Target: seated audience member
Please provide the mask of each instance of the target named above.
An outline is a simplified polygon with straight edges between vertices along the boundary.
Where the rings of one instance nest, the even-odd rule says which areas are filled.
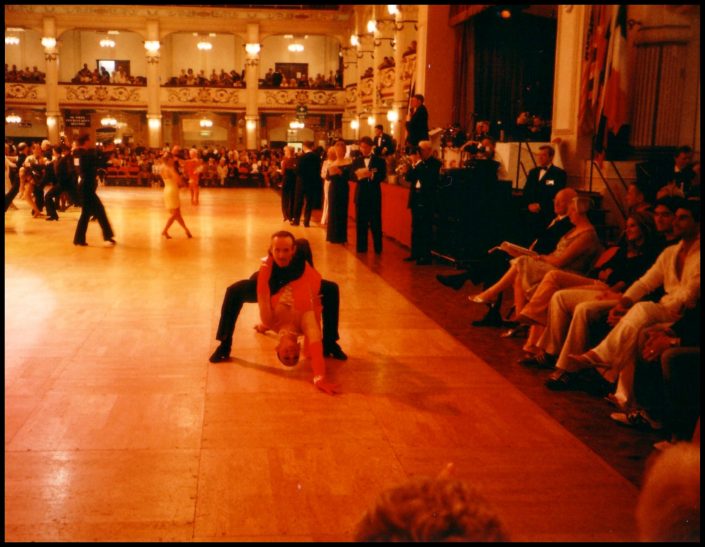
[[[673,222],[676,210],[683,201],[675,197],[668,196],[659,199],[655,202],[653,210],[653,216],[657,231],[662,241],[664,247],[678,242],[680,238],[674,233],[673,226]]]
[[[626,223],[625,236],[620,245],[607,249],[586,276],[560,270],[554,270],[547,273],[524,308],[517,311],[520,322],[531,324],[531,329],[523,351],[532,354],[520,360],[520,364],[552,367],[555,356],[546,354],[539,346],[539,339],[548,321],[548,309],[552,296],[559,290],[573,288],[582,291],[581,296],[586,300],[593,300],[599,293],[603,298],[612,293],[612,299],[618,299],[623,291],[646,272],[654,263],[662,247],[658,239],[653,218],[647,213],[635,213],[629,215]]]
[[[572,200],[567,212],[574,227],[561,237],[554,251],[549,254],[541,254],[535,257],[525,255],[512,259],[509,271],[496,283],[479,294],[468,298],[472,302],[483,304],[490,304],[496,301],[499,295],[508,288],[513,288],[515,313],[519,312],[545,275],[551,270],[558,269],[580,273],[587,271],[601,250],[601,245],[596,232],[587,215],[591,201],[587,198],[577,197]]]
[[[529,171],[523,191],[522,201],[523,201],[527,242],[536,238],[550,222],[553,216],[552,202],[557,192],[566,187],[567,179],[566,171],[552,164],[556,149],[547,145],[540,147],[537,157],[537,166]]]
[[[458,291],[469,278],[473,283],[488,287],[497,282],[508,269],[511,257],[504,251],[494,250],[483,260],[473,265],[466,271],[458,274],[446,276],[440,274],[436,276],[439,282]],[[574,227],[567,214],[568,208],[573,199],[577,197],[577,192],[571,188],[565,188],[557,193],[554,199],[554,207],[555,217],[541,235],[531,244],[530,249],[540,254],[548,254],[554,251],[558,242],[562,236]],[[501,304],[502,294],[500,294],[496,302],[491,305],[486,317],[479,321],[472,322],[474,326],[501,326],[503,322],[499,313]]]
[[[635,408],[610,414],[612,419],[627,426],[640,428],[663,429],[671,435],[671,440],[654,446],[666,446],[670,443],[691,439],[699,416],[700,406],[700,299],[695,307],[686,309],[680,319],[672,324],[658,324],[642,330],[639,337],[639,349],[635,373]]]
[[[650,462],[640,494],[636,510],[636,520],[640,540],[644,542],[700,542],[700,444],[683,442],[663,451]]]
[[[547,379],[547,387],[554,389],[569,389],[579,371],[595,370],[609,383],[618,382],[613,401],[624,409],[630,409],[633,403],[633,384],[635,364],[638,356],[638,334],[640,330],[658,323],[673,323],[681,317],[684,310],[695,305],[700,293],[700,204],[693,201],[684,201],[677,211],[674,226],[675,233],[681,237],[680,243],[668,247],[660,254],[655,263],[646,273],[629,287],[615,306],[609,310],[608,322],[613,328],[599,345],[580,355],[571,354],[563,363],[557,363],[558,369]],[[644,301],[644,297],[662,286],[665,293],[658,302]]]
[[[509,536],[500,518],[480,493],[461,480],[440,476],[436,478],[414,477],[404,484],[381,493],[372,508],[367,511],[356,528],[353,540],[359,542],[509,542]]]
[[[527,140],[538,142],[548,142],[550,139],[550,129],[547,124],[540,115],[534,115],[531,121],[531,123],[527,128]]]
[[[675,195],[684,196],[688,193],[693,182],[696,177],[696,173],[693,168],[693,149],[689,146],[681,146],[677,150],[674,156],[658,176],[657,184],[662,187],[657,191],[663,195]],[[661,192],[665,186],[667,190]]]
[[[640,211],[647,211],[651,209],[653,201],[654,201],[651,190],[645,182],[634,180],[628,185],[626,194],[625,195],[625,203],[627,207],[627,212]]]

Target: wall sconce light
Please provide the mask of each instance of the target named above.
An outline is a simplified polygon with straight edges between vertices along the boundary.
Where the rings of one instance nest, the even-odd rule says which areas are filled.
[[[8,45],[19,45],[20,41],[19,37],[15,36],[5,36],[5,44]]]
[[[199,122],[200,127],[203,128],[211,128],[213,125],[213,121],[208,118],[204,116]]]
[[[389,14],[392,15],[397,15],[399,12],[398,5],[387,5],[387,9]]]
[[[149,118],[148,121],[148,127],[151,129],[156,130],[160,128],[161,126],[161,122],[159,119],[155,118]]]
[[[367,122],[370,127],[372,127],[374,126],[376,121],[374,116],[373,115],[369,115],[367,119]]]
[[[359,128],[359,121],[356,119],[354,119],[350,121],[350,125],[351,129],[356,130],[360,129]]]
[[[41,40],[41,45],[47,49],[52,49],[56,46],[57,40],[53,37],[43,37]]]
[[[51,128],[55,127],[57,124],[57,120],[55,116],[47,116],[47,118],[46,122],[48,127]]]
[[[154,54],[155,53],[159,51],[160,47],[160,42],[157,40],[153,41],[145,41],[144,44],[145,49],[149,52]]]
[[[399,117],[398,111],[393,109],[387,112],[387,119],[390,123],[394,123],[398,121]]]
[[[257,125],[256,121],[252,120],[247,120],[246,125],[247,130],[248,130],[252,131],[256,129]]]
[[[260,51],[262,46],[258,43],[247,43],[246,45],[245,43],[245,48],[246,52],[250,55],[257,55]]]
[[[377,31],[376,23],[374,20],[369,20],[366,27],[368,33],[372,34]]]
[[[10,113],[10,114],[6,116],[6,123],[11,124],[19,124],[22,122],[22,118],[18,115],[15,113]]]
[[[356,47],[357,47],[360,45],[358,36],[353,34],[350,38],[350,42],[351,46]]]

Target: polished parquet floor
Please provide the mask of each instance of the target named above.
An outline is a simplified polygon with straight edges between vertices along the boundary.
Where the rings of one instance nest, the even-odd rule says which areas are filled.
[[[616,455],[600,448],[611,435],[602,432],[596,442],[571,426],[566,407],[573,405],[589,419],[596,417],[572,394],[541,395],[537,370],[513,372],[520,341],[498,341],[498,330],[467,327],[480,314],[461,302],[465,297],[435,283],[434,275],[449,266],[415,267],[400,262],[406,251],[388,239],[382,257],[357,256],[353,247],[328,244],[320,227],[293,230],[311,241],[317,269],[341,287],[341,345],[349,356],[348,362],[327,361],[332,375],[344,392],[332,398],[314,390],[307,362],[291,370],[279,366],[274,353],[275,337],[256,334],[257,306],[246,304],[238,322],[231,362],[209,364],[224,288],[253,273],[274,231],[282,228],[278,195],[270,189],[202,190],[200,206],[191,206],[182,190],[182,212],[195,238],[189,241],[175,224],[169,242],[159,237],[166,218],[160,189],[109,188],[99,190],[119,242],[115,248],[103,248],[97,223],[89,225],[87,248],[71,245],[78,210],[64,212],[59,223],[32,219],[25,203],[5,214],[5,540],[19,541],[348,541],[362,513],[382,490],[415,475],[434,475],[453,461],[457,476],[478,487],[497,508],[513,538],[520,541],[603,541],[636,539],[633,516],[645,450],[637,450],[632,472]],[[637,442],[608,421],[608,408],[594,429],[613,431],[614,442]]]

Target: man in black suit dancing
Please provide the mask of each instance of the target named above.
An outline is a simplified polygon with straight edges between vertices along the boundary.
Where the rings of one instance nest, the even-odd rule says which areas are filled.
[[[367,252],[368,243],[367,230],[371,230],[375,254],[382,254],[381,198],[381,189],[380,185],[386,178],[386,162],[381,158],[372,154],[373,141],[369,136],[363,136],[359,142],[361,156],[355,159],[351,165],[352,179],[357,182],[355,195],[356,215],[356,252]]]
[[[92,216],[96,217],[101,227],[106,246],[114,246],[116,242],[113,237],[114,235],[103,205],[96,193],[97,186],[96,177],[98,168],[106,168],[108,161],[108,155],[115,145],[111,143],[107,144],[101,152],[91,146],[90,134],[83,134],[77,140],[76,158],[78,162],[78,166],[81,179],[82,210],[77,226],[73,241],[74,245],[86,246],[86,234],[89,220]]]
[[[304,227],[309,226],[314,200],[320,193],[322,182],[320,175],[321,167],[321,162],[320,158],[313,150],[314,143],[306,140],[303,144],[304,155],[299,159],[297,166],[297,178],[296,182],[294,211],[292,225],[299,225],[302,211],[304,209]]]
[[[406,179],[410,184],[408,206],[411,211],[412,220],[411,233],[411,255],[403,260],[407,261],[416,261],[416,265],[427,265],[432,263],[431,251],[433,240],[433,221],[436,199],[436,192],[440,177],[441,162],[432,155],[433,150],[430,141],[424,140],[419,143],[418,149],[412,149],[410,156],[414,166],[406,173]]]
[[[244,303],[257,303],[257,280],[259,272],[257,271],[248,279],[240,280],[227,288],[222,306],[216,339],[221,343],[209,358],[210,362],[216,363],[229,359],[232,346],[232,340],[237,318]],[[323,354],[339,360],[346,360],[347,356],[336,341],[340,338],[338,332],[340,295],[337,283],[323,279],[321,283],[320,292],[322,308],[321,318],[322,322]],[[298,238],[295,242],[294,255],[285,258],[277,257],[273,265],[273,269],[269,282],[270,292],[275,293],[288,283],[303,276],[306,261],[313,267],[312,254],[307,240]],[[294,236],[288,232],[278,232],[271,237],[289,237],[293,240]]]
[[[553,201],[557,193],[566,187],[567,176],[564,170],[552,164],[555,151],[551,146],[546,145],[540,147],[537,157],[537,166],[528,173],[523,192],[523,197],[526,232],[526,243],[534,240],[542,233],[551,221],[554,215],[553,208]]]
[[[418,143],[423,140],[428,140],[429,136],[428,119],[428,112],[424,104],[424,96],[421,94],[416,94],[411,98],[410,105],[410,109],[406,119],[406,128],[407,132],[406,141],[407,145],[418,146]]]

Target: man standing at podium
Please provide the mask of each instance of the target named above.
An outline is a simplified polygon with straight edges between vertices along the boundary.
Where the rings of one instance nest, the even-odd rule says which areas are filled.
[[[526,232],[526,241],[533,241],[544,231],[553,218],[553,201],[556,194],[562,189],[566,187],[567,176],[564,170],[552,164],[555,151],[553,147],[546,145],[540,147],[537,156],[537,166],[528,173],[523,193],[523,197]]]

